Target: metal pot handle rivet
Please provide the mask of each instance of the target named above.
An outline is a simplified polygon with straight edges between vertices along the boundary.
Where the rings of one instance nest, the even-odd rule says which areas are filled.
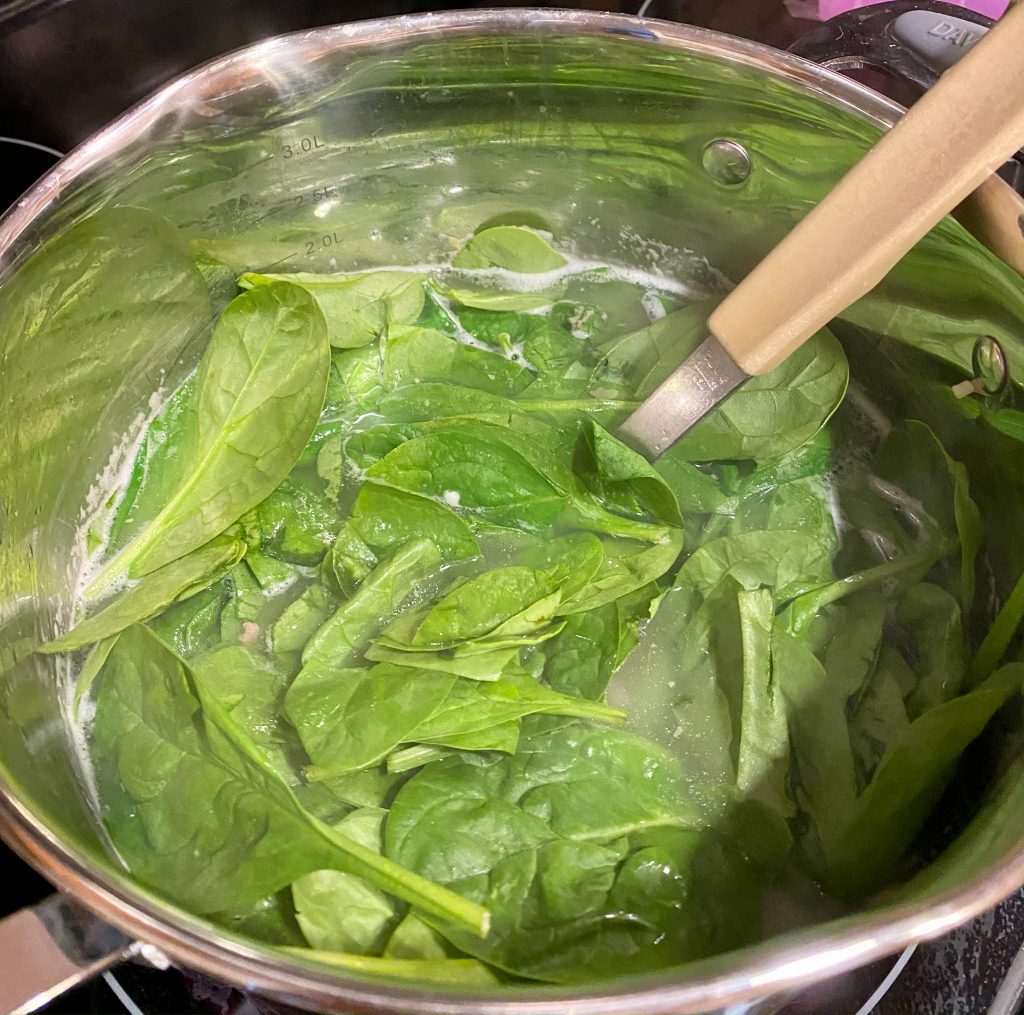
[[[984,393],[988,395],[998,395],[1006,389],[1009,381],[1009,371],[1007,358],[1003,346],[994,338],[988,335],[977,338],[972,353],[972,365],[974,376],[979,382]]]
[[[712,141],[705,147],[702,157],[703,168],[711,178],[726,186],[736,186],[745,182],[752,171],[752,161],[748,150],[737,141],[726,139],[717,139]]]

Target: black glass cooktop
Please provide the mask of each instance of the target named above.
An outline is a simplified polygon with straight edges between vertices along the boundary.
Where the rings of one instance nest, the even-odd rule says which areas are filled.
[[[267,35],[359,17],[467,6],[503,6],[499,0],[475,4],[440,4],[401,0],[391,3],[368,3],[349,0],[181,0],[145,0],[0,0],[0,211],[12,202],[66,150],[159,84],[199,61]],[[1024,944],[1024,891],[957,932],[808,991],[783,1009],[786,1015],[986,1015],[1002,987],[1008,995],[1007,971]],[[269,1015],[286,1010],[191,973],[129,963],[42,1009],[49,1013],[221,1013],[225,1015]],[[650,14],[700,24],[786,46],[802,29],[788,16],[781,0],[653,0]],[[46,882],[0,844],[0,917],[41,900],[51,890]],[[533,0],[533,6],[587,6],[635,13],[639,0],[545,4]],[[177,26],[195,24],[195,31],[165,31],[171,13]],[[990,1015],[1013,1015],[1012,1003]]]

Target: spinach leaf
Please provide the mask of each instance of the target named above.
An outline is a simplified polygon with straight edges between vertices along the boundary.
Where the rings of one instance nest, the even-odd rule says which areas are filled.
[[[731,498],[726,494],[714,476],[702,471],[692,463],[673,457],[662,455],[654,464],[654,468],[665,481],[675,496],[679,509],[684,513],[717,513],[728,514],[732,507]]]
[[[607,722],[621,722],[626,716],[622,710],[563,694],[546,687],[528,674],[521,671],[513,671],[493,682],[456,681],[443,701],[432,713],[413,728],[405,741],[449,744],[454,736],[481,731],[533,714],[563,715]]]
[[[714,834],[702,832],[676,761],[651,743],[623,732],[570,728],[528,739],[514,757],[453,757],[428,766],[407,783],[394,802],[386,833],[386,851],[418,869],[433,872],[466,896],[490,900],[495,922],[483,946],[441,922],[428,921],[459,947],[508,971],[538,979],[565,982],[638,970],[691,957],[725,939],[735,944],[735,923],[729,929],[728,905],[697,888],[709,875],[732,888],[723,895],[733,901],[752,880],[736,875],[746,862],[734,856],[697,859]],[[756,891],[743,899],[756,908]]]
[[[972,687],[992,673],[1002,660],[1024,618],[1024,575],[1022,575],[1006,598],[970,664],[968,676],[968,686]]]
[[[555,285],[528,292],[518,292],[487,288],[467,288],[463,286],[446,290],[446,295],[459,304],[465,307],[490,311],[524,311],[535,310],[548,307],[563,294],[564,286],[557,282]]]
[[[385,894],[358,877],[338,870],[321,870],[304,875],[291,884],[291,889],[297,922],[308,944],[315,949],[346,952],[358,955],[379,955],[399,922],[398,912],[394,904]],[[387,812],[376,808],[366,808],[348,815],[335,825],[336,830],[351,837],[373,851],[380,852],[380,829]]]
[[[448,983],[492,987],[499,979],[483,964],[475,960],[466,958],[428,959],[409,959],[397,957],[380,957],[357,955],[339,952],[291,948],[285,950],[300,958],[321,963],[327,966],[359,974],[420,982]]]
[[[544,573],[523,565],[493,569],[457,585],[423,615],[408,638],[396,639],[414,650],[434,650],[454,648],[458,643],[478,641],[482,639],[531,634],[550,623],[557,609],[560,593],[557,583]],[[395,627],[384,630],[385,637],[394,640]],[[396,623],[405,629],[408,613]]]
[[[795,785],[795,798],[802,812],[812,817],[815,833],[803,836],[803,852],[813,869],[819,868],[840,839],[843,823],[857,796],[857,779],[847,720],[847,695],[831,687],[825,670],[805,643],[789,634],[778,623],[772,633],[773,668],[784,699],[788,719]]]
[[[857,769],[858,787],[862,790],[870,781],[887,751],[905,735],[910,722],[904,702],[903,684],[908,682],[912,686],[916,678],[899,652],[888,646],[881,648],[876,667],[858,700],[849,721],[850,741]]]
[[[605,552],[605,561],[588,583],[559,607],[561,615],[572,615],[595,609],[643,589],[664,575],[673,567],[682,549],[682,530],[670,530],[669,536],[663,541],[648,545],[630,539],[602,540]]]
[[[239,286],[244,289],[271,284],[276,281],[291,283],[304,289],[315,299],[328,325],[328,339],[332,347],[343,349],[365,346],[373,342],[390,326],[411,324],[419,317],[423,308],[425,275],[410,272],[385,270],[353,275],[304,273],[282,274],[266,274],[246,273],[239,278]]]
[[[382,375],[382,353],[378,344],[333,353],[323,409],[311,442],[315,446],[321,444],[326,437],[350,425],[353,419],[364,412],[372,411],[385,391]]]
[[[136,877],[199,914],[248,908],[311,870],[340,869],[365,877],[372,884],[425,910],[485,932],[486,912],[387,860],[309,815],[239,725],[177,656],[144,627],[136,625],[121,633],[103,668],[93,734],[93,751],[99,788],[107,807],[104,821],[113,843]],[[212,801],[212,807],[195,807],[196,800]]]
[[[526,435],[504,427],[468,420],[450,421],[428,428],[422,435],[400,443],[367,469],[366,480],[438,499],[457,506],[474,521],[535,532],[552,524],[564,513],[566,523],[601,533],[662,543],[672,537],[672,527],[617,515],[604,508],[582,485],[573,472],[569,458],[575,435],[553,429]]]
[[[600,348],[601,360],[593,375],[592,385],[596,391],[608,386],[643,401],[698,347],[707,334],[706,321],[715,304],[702,302],[683,307],[637,330],[605,342]]]
[[[381,625],[425,579],[429,577],[440,562],[438,550],[430,540],[422,539],[406,543],[386,562],[379,565],[361,585],[355,594],[334,613],[308,642],[303,652],[303,664],[336,667],[349,665],[368,644]],[[292,686],[301,685],[301,673]]]
[[[671,525],[681,525],[682,517],[674,494],[665,480],[644,457],[622,443],[594,421],[587,421],[584,425],[574,464],[576,471],[592,494],[612,509],[633,517],[639,516],[666,522]]]
[[[148,426],[139,447],[128,482],[117,506],[107,541],[108,548],[116,550],[158,514],[187,476],[195,458],[196,424],[196,378],[193,373],[172,393]]]
[[[603,566],[606,560],[604,547],[600,539],[591,533],[575,532],[570,534],[541,542],[520,554],[516,561],[520,564],[543,571],[559,589],[562,599],[570,599],[587,587]],[[562,612],[560,602],[555,608],[555,616]]]
[[[442,882],[456,882],[489,870],[502,858],[558,838],[609,841],[653,826],[700,826],[699,818],[689,798],[677,761],[653,743],[623,731],[600,728],[571,727],[528,740],[512,758],[474,755],[453,757],[425,768],[404,786],[393,803],[385,834],[386,854]]]
[[[496,680],[519,660],[519,645],[460,654],[458,650],[420,651],[411,650],[404,642],[395,643],[395,647],[379,640],[367,648],[365,654],[367,659],[383,662],[391,662],[418,668],[435,670],[473,680],[484,681]],[[539,638],[555,637],[558,629],[553,627],[542,632]]]
[[[670,461],[761,460],[774,459],[803,445],[817,433],[843,400],[848,382],[848,366],[841,344],[825,329],[769,373],[750,379],[662,456]],[[705,323],[714,303],[697,303],[680,309],[638,331],[606,343],[602,348],[603,360],[594,378],[592,391],[608,385],[630,397],[644,399],[681,364],[707,334]]]
[[[312,433],[323,402],[329,364],[325,322],[310,297],[299,288],[279,283],[251,290],[234,299],[219,320],[198,371],[196,463],[158,515],[116,555],[90,585],[91,595],[125,574],[136,577],[152,571],[203,545],[272,492],[291,468]]]
[[[763,800],[786,816],[793,811],[786,789],[789,755],[789,732],[783,693],[773,672],[771,645],[774,607],[770,590],[761,588],[754,590],[740,590],[737,595],[742,655],[742,689],[736,769],[736,786],[743,797]]]
[[[287,679],[276,661],[248,645],[222,645],[196,656],[189,665],[206,690],[231,717],[259,749],[263,758],[285,782],[295,788],[300,783],[297,774],[301,756],[294,734],[280,715]]]
[[[444,501],[458,507],[472,519],[478,517],[497,525],[538,529],[551,525],[566,508],[566,498],[531,461],[503,439],[504,428],[476,424],[436,428],[432,432],[400,444],[367,470],[367,481]]]
[[[500,396],[511,397],[521,392],[532,383],[534,376],[524,364],[483,348],[475,347],[437,331],[411,326],[390,328],[384,344],[383,379],[386,386],[391,390],[424,382],[451,382]]]
[[[961,612],[956,599],[939,587],[926,582],[909,590],[897,603],[896,620],[909,642],[907,655],[914,673],[915,685],[906,700],[907,713],[912,720],[959,694],[965,677],[966,664]]]
[[[826,853],[826,868],[822,876],[827,889],[843,899],[861,898],[885,886],[903,870],[905,855],[948,782],[956,762],[967,746],[979,735],[999,707],[1024,688],[1024,664],[1012,664],[1000,670],[969,693],[940,704],[912,722],[901,739],[894,743],[882,760],[869,785],[851,807]]]
[[[338,520],[335,505],[326,495],[322,484],[307,476],[294,473],[284,479],[278,487],[250,513],[252,529],[259,534],[260,548],[270,555],[286,562],[299,565],[313,565],[319,562],[333,542]]]
[[[171,645],[177,654],[186,659],[214,647],[221,640],[220,617],[228,597],[227,582],[223,580],[181,602],[173,605],[148,622],[148,626],[164,641]]]
[[[382,485],[367,484],[362,487],[353,504],[350,516],[340,532],[331,559],[332,568],[342,587],[348,591],[366,576],[380,558],[386,558],[404,544],[419,539],[429,539],[445,561],[454,561],[475,556],[479,553],[477,543],[467,523],[451,508],[434,500]]]
[[[320,781],[373,765],[382,760],[402,742],[409,739],[409,731],[434,712],[445,699],[457,679],[453,674],[420,669],[388,663],[379,663],[371,668],[307,667],[287,691],[285,713],[297,730],[313,765],[306,770],[306,777],[312,781]]]
[[[808,645],[822,663],[828,675],[830,687],[837,693],[849,697],[858,695],[862,691],[872,672],[882,643],[886,606],[886,601],[877,589],[869,589],[826,609],[816,620],[806,636]]]
[[[285,608],[270,628],[270,646],[277,655],[301,653],[310,639],[321,627],[337,606],[337,600],[322,584],[311,584]]]
[[[224,571],[239,561],[245,552],[245,545],[237,540],[219,537],[203,547],[144,576],[95,614],[80,622],[68,633],[40,647],[38,651],[46,653],[73,651],[116,634],[127,627],[160,612],[177,599],[186,598],[207,588]]]
[[[521,273],[542,273],[559,268],[567,264],[566,259],[551,247],[544,238],[532,230],[521,226],[496,226],[483,230],[471,237],[453,259],[452,264],[458,268],[481,269],[498,268]]]
[[[527,720],[508,720],[483,729],[449,733],[424,742],[421,746],[422,751],[434,750],[438,752],[437,757],[445,757],[454,750],[463,751],[496,751],[511,755],[515,753],[519,742],[522,722]],[[399,755],[403,758],[407,767],[413,759],[415,747],[390,755],[388,759],[388,769],[393,772],[398,770],[397,766]],[[421,765],[437,759],[420,755],[416,762]]]
[[[752,590],[764,585],[772,587],[775,603],[781,603],[826,579],[831,574],[831,563],[828,545],[822,546],[814,536],[798,530],[774,529],[749,531],[712,540],[698,547],[682,565],[674,585],[674,591],[689,594],[706,595],[726,576],[733,578],[742,588]]]
[[[918,528],[931,525],[945,533],[956,532],[960,544],[960,579],[952,585],[963,610],[969,610],[974,596],[975,576],[975,559],[981,544],[982,534],[980,514],[970,495],[968,474],[964,466],[950,457],[935,434],[923,423],[911,420],[903,427],[894,429],[879,450],[873,464],[874,473],[881,482],[876,482],[876,490],[896,505],[910,497],[923,509],[924,517],[916,519]]]
[[[752,459],[761,461],[778,457],[799,447],[814,436],[837,409],[845,394],[849,375],[847,362],[841,344],[824,329],[769,373],[752,378],[683,437],[667,454],[690,461],[707,461],[727,459]]]
[[[384,950],[385,957],[420,960],[443,960],[450,957],[443,938],[413,913],[409,913],[401,921],[390,936]]]
[[[653,592],[649,587],[642,590],[638,603],[631,603],[629,596],[568,617],[564,627],[549,644],[543,678],[557,691],[593,700],[602,700],[614,672],[636,644],[636,626],[650,608]]]

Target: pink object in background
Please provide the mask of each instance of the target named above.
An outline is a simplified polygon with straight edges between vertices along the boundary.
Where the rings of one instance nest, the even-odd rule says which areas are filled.
[[[880,0],[786,0],[786,6],[793,17],[824,21],[848,11],[874,5]],[[1000,17],[1008,8],[1010,0],[951,0],[958,5],[995,19]]]

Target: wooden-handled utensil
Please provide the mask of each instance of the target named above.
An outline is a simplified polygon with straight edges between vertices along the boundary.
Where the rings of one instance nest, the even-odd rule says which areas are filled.
[[[620,427],[619,437],[652,459],[660,455],[747,378],[770,371],[833,318],[874,287],[911,247],[1024,144],[1024,4],[1013,8],[960,62],[950,69],[720,304],[708,320],[709,337]]]

